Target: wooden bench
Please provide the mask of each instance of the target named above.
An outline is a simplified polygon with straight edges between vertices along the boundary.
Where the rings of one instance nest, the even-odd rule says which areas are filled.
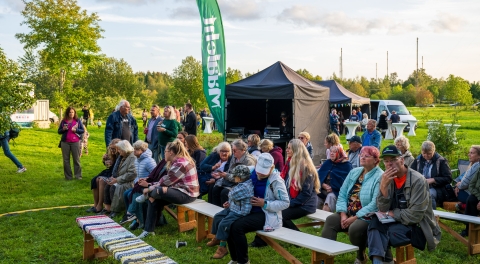
[[[468,223],[469,225],[468,240],[459,234],[444,223],[438,219],[439,226],[459,241],[467,246],[468,255],[480,254],[480,217],[472,216],[465,215],[442,211],[434,210],[434,214],[440,218],[440,219],[444,219],[462,222]]]
[[[302,227],[305,227],[323,225],[329,215],[334,214],[331,212],[326,211],[318,209],[317,209],[315,213],[307,215],[306,217],[316,221],[316,222],[305,223],[303,224],[299,224],[295,225],[299,228]]]
[[[78,217],[76,221],[79,227],[82,229],[84,237],[83,260],[104,259],[111,255],[122,263],[133,263],[131,262],[172,264],[176,262],[143,241],[108,217],[103,215],[97,216]],[[95,249],[95,242],[99,245]]]
[[[196,240],[198,243],[206,238],[214,238],[214,235],[211,233],[214,215],[219,212],[223,210],[223,208],[203,201],[204,200],[198,200],[195,202],[182,205],[180,206],[195,212],[195,217],[197,225]],[[208,223],[208,227],[206,230],[205,226],[206,220]]]
[[[181,232],[192,230],[197,227],[197,224],[195,216],[195,212],[182,205],[176,205],[176,208],[177,212],[176,212],[166,205],[163,209],[169,214],[177,221],[178,231]],[[206,203],[204,200],[198,199],[191,203]]]

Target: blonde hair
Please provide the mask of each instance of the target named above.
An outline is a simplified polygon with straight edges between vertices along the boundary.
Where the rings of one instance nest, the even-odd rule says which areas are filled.
[[[262,141],[261,139],[260,147],[261,151],[267,153],[274,148],[274,145],[272,141],[268,139],[263,139]]]
[[[337,134],[333,133],[332,133],[328,135],[327,135],[325,139],[327,143],[328,143],[332,146],[334,145],[338,145],[340,144],[340,140]]]
[[[310,142],[310,134],[308,132],[302,131],[304,132],[300,132],[299,135],[300,136],[302,136],[306,138],[308,142],[309,140]]]
[[[406,150],[409,150],[410,146],[409,141],[409,139],[402,135],[402,136],[397,137],[394,141],[394,144],[400,143]]]
[[[217,146],[213,148],[212,152],[217,152],[219,155],[221,150],[226,150],[224,149],[228,150],[229,154],[229,156],[230,156],[232,152],[231,147],[231,145],[227,142],[220,142]]]
[[[250,134],[247,139],[248,141],[252,141],[251,142],[254,146],[258,146],[260,142],[260,137],[256,134]]]
[[[195,164],[195,163],[189,154],[184,145],[180,140],[176,139],[172,142],[167,143],[166,148],[164,149],[171,151],[174,155],[173,161],[174,160],[178,158],[184,158],[188,160],[190,164]],[[170,169],[171,163],[172,162],[168,162],[167,167],[167,169]]]
[[[169,110],[170,114],[171,115],[167,118],[166,116],[165,119],[170,120],[176,120],[176,113],[172,106],[165,106],[164,110],[166,107]]]
[[[135,149],[139,149],[143,151],[146,151],[148,148],[148,144],[142,140],[138,140],[133,144],[133,148]]]
[[[319,193],[320,183],[317,171],[315,167],[308,151],[302,141],[298,139],[293,139],[289,142],[291,150],[293,154],[291,158],[290,163],[289,177],[287,185],[289,187],[293,180],[295,183],[295,189],[302,190],[302,186],[305,181],[306,177],[313,177],[314,185],[314,189],[316,193]]]

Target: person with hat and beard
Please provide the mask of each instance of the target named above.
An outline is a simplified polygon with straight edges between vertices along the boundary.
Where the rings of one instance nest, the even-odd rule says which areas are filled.
[[[367,234],[368,240],[369,255],[372,260],[373,264],[388,262],[393,263],[393,257],[391,251],[390,246],[396,246],[394,241],[403,235],[411,240],[404,242],[424,251],[425,243],[429,251],[433,251],[441,240],[441,231],[435,218],[432,207],[432,200],[430,199],[429,188],[426,179],[418,172],[406,166],[402,155],[395,145],[389,145],[383,149],[381,157],[386,169],[381,178],[379,192],[376,200],[377,202],[378,211],[383,213],[394,219],[396,222],[383,224],[374,214],[369,226]]]
[[[352,164],[352,168],[355,168],[360,167],[360,154],[362,147],[362,141],[360,137],[355,135],[348,139],[347,139],[349,146],[349,150],[347,151],[348,157],[349,162]]]

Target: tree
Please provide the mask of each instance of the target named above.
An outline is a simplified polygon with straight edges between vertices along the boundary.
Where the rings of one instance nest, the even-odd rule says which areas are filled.
[[[228,84],[236,82],[242,79],[243,79],[241,71],[237,69],[232,69],[229,67],[227,68],[226,77],[226,84]]]
[[[428,90],[423,88],[419,88],[416,94],[415,101],[416,99],[416,104],[419,106],[425,106],[425,107],[433,103],[434,99],[434,97],[432,93]]]
[[[471,82],[470,90],[472,94],[473,98],[478,99],[476,100],[480,100],[480,82],[473,82],[472,84]]]
[[[322,79],[319,75],[313,76],[308,70],[304,69],[300,69],[295,72],[302,76],[308,79],[308,80],[317,81],[321,81]]]
[[[58,96],[63,97],[63,87],[66,76],[76,76],[86,72],[88,65],[98,59],[98,53],[101,50],[97,43],[103,31],[98,24],[100,20],[96,13],[88,14],[86,10],[82,10],[77,4],[76,0],[34,0],[30,1],[24,0],[25,8],[21,13],[25,19],[20,25],[26,25],[32,30],[28,33],[18,33],[14,36],[23,44],[25,50],[38,50],[42,64],[50,73],[58,76],[59,84]]]
[[[447,99],[453,102],[457,102],[465,105],[469,105],[473,103],[472,95],[470,91],[470,84],[465,80],[460,77],[457,77],[451,74],[447,79],[445,86],[445,95]]]
[[[34,101],[33,96],[29,95],[33,88],[29,85],[18,85],[23,82],[26,74],[15,61],[8,59],[4,53],[2,48],[0,48],[0,134],[4,134],[8,130],[14,125],[15,125],[10,118],[11,114],[18,110],[24,110],[30,108]]]
[[[183,60],[181,65],[173,70],[173,88],[169,89],[168,96],[170,103],[178,105],[182,105],[189,100],[195,108],[205,107],[207,104],[204,94],[203,90],[202,75],[202,67],[201,62],[197,60],[192,56],[188,56]]]
[[[358,95],[363,97],[367,97],[368,96],[367,93],[361,84],[357,83],[353,83],[350,87],[349,90],[354,93]]]
[[[419,87],[426,88],[431,85],[432,80],[432,76],[428,75],[425,71],[426,70],[422,68],[417,71],[418,70],[414,70],[407,80],[403,83],[403,87],[407,87],[410,83],[411,84],[415,87]]]

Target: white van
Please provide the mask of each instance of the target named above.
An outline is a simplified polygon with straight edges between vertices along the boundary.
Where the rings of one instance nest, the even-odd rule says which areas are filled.
[[[396,100],[370,100],[371,108],[371,119],[375,119],[378,122],[382,111],[386,111],[389,119],[393,110],[400,116],[400,121],[407,124],[404,131],[408,131],[410,128],[408,124],[408,119],[409,120],[417,120],[407,109],[403,102]]]

